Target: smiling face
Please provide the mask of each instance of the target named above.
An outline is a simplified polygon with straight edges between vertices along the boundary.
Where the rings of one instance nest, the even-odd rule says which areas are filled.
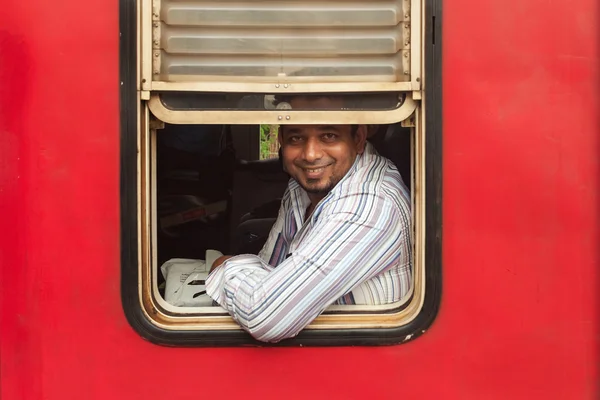
[[[357,154],[361,154],[364,150],[366,133],[363,125],[359,127],[353,135],[351,125],[335,125],[331,126],[309,125],[292,125],[283,127],[280,132],[280,142],[282,150],[282,159],[284,168],[307,192],[313,203],[317,202],[327,194],[346,174],[352,166],[356,158]]]
[[[285,125],[280,128],[279,137],[283,165],[285,170],[306,190],[313,205],[322,199],[346,174],[352,166],[357,156],[364,151],[366,138],[366,126],[360,124],[354,133],[351,125]],[[328,98],[320,98],[316,101],[323,102]]]

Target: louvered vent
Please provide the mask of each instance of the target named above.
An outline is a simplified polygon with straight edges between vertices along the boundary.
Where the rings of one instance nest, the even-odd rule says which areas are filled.
[[[159,20],[154,23],[154,80],[171,82],[184,81],[209,81],[272,82],[280,80],[302,82],[410,82],[410,0],[358,1],[319,1],[315,0],[297,1],[235,1],[229,0],[193,1],[161,0]]]

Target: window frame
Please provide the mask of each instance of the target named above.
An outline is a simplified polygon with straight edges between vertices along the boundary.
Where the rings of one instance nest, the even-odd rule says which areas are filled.
[[[222,124],[224,120],[233,121],[229,124],[294,124],[310,124],[316,121],[322,124],[334,124],[352,117],[352,123],[361,124],[368,124],[372,123],[383,124],[395,123],[409,118],[417,108],[417,104],[411,95],[406,96],[401,106],[393,110],[343,111],[333,111],[323,110],[307,111],[281,110],[249,111],[227,110],[171,110],[164,105],[157,94],[151,94],[148,102],[148,106],[154,116],[164,122],[176,124]]]
[[[144,168],[139,169],[138,154],[150,154],[142,150],[150,144],[138,135],[138,129],[146,129],[142,124],[149,123],[147,107],[140,111],[128,105],[140,104],[144,97],[136,65],[138,8],[135,1],[120,0],[121,56],[121,243],[121,292],[124,311],[130,323],[141,336],[157,344],[192,346],[272,345],[257,341],[241,330],[229,316],[221,316],[202,325],[203,330],[190,329],[198,327],[184,321],[187,317],[177,316],[177,327],[159,322],[168,314],[152,300],[153,293],[143,293],[153,289],[151,278],[140,265],[151,263],[156,249],[152,241],[142,240],[152,233],[148,231],[155,207],[137,207],[152,198],[152,192],[141,190],[149,187],[146,181],[150,164],[148,159],[140,159]],[[303,345],[376,345],[401,343],[415,338],[427,330],[438,312],[441,293],[441,186],[442,182],[441,159],[441,42],[439,36],[434,37],[435,32],[441,32],[441,0],[425,0],[426,15],[431,23],[426,26],[425,68],[427,83],[424,92],[426,136],[425,144],[417,147],[423,149],[420,168],[427,196],[414,197],[425,204],[419,204],[427,218],[413,218],[413,222],[420,220],[424,227],[414,229],[424,237],[414,237],[414,242],[422,241],[427,252],[414,252],[414,261],[417,265],[417,257],[422,257],[423,273],[422,287],[424,293],[418,305],[419,310],[408,323],[398,326],[386,325],[386,312],[345,314],[364,326],[366,319],[374,322],[368,327],[344,328],[343,324],[330,323],[338,316],[334,313],[322,316],[297,336],[277,344],[286,346]],[[142,221],[138,221],[139,210],[144,210]],[[276,114],[277,110],[266,112]]]

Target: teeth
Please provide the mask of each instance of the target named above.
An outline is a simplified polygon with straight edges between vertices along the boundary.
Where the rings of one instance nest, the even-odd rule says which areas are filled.
[[[321,168],[311,169],[306,169],[307,172],[312,173],[316,173],[321,171],[325,168],[322,167]]]

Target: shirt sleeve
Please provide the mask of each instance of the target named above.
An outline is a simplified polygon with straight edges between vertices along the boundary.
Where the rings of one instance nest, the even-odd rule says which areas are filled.
[[[208,278],[206,286],[208,294],[227,310],[243,329],[260,341],[275,342],[295,336],[330,305],[355,287],[390,267],[400,255],[401,242],[409,230],[401,223],[407,218],[401,218],[397,207],[383,196],[378,194],[357,193],[344,199],[342,207],[336,202],[330,207],[324,207],[318,218],[312,218],[300,232],[300,244],[284,262],[274,269],[257,256],[245,255],[234,257],[228,260]]]

